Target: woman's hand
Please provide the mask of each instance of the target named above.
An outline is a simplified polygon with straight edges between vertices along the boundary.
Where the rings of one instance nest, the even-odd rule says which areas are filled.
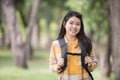
[[[60,67],[64,65],[64,60],[65,59],[61,58],[59,59],[58,60],[58,67]]]
[[[90,68],[92,66],[92,62],[93,62],[91,58],[88,56],[86,56],[85,59],[85,64],[88,64],[88,68]]]

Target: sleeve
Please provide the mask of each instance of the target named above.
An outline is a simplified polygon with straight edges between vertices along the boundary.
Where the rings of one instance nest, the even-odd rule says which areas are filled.
[[[51,71],[57,73],[58,72],[57,69],[58,71],[57,66],[57,59],[55,54],[56,50],[55,52],[56,46],[55,48],[55,43],[53,42],[51,46],[50,52],[49,63],[49,67]]]
[[[92,63],[91,63],[92,65],[89,69],[88,67],[89,71],[93,72],[92,71],[97,67],[97,61],[95,53],[95,50],[94,45],[93,47],[90,54],[90,58],[92,59]]]

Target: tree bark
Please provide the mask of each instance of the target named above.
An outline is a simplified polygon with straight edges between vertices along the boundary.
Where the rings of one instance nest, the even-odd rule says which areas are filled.
[[[52,11],[51,13],[52,7],[48,4],[46,8],[46,18],[45,16],[46,20],[46,31],[45,44],[44,48],[47,49],[49,49],[52,39],[50,33],[50,24],[53,17],[52,16]]]
[[[112,54],[113,60],[113,70],[115,73],[115,80],[120,80],[120,44],[119,46],[120,42],[120,0],[108,0],[108,8],[109,14],[108,12],[109,16],[109,23],[111,28],[112,42],[112,53],[113,55]]]
[[[34,48],[39,48],[40,46],[39,47],[40,43],[39,45],[40,41],[39,43],[40,37],[40,28],[38,18],[37,21],[36,20],[33,28],[32,37],[32,44]]]
[[[27,34],[26,38],[27,36],[26,41],[26,46],[27,50],[26,48],[27,57],[28,59],[32,59],[33,52],[32,54],[33,50],[31,44],[32,33],[35,22],[37,18],[37,12],[38,14],[40,0],[34,0],[32,7],[31,14],[30,12],[30,17],[27,29]]]
[[[100,61],[101,75],[104,77],[110,77],[111,69],[110,56],[110,54],[112,52],[108,51],[107,53],[102,53],[100,56]],[[109,50],[109,49],[108,48],[108,50]],[[110,52],[110,53],[109,53],[109,52]]]
[[[10,37],[11,39],[10,35],[10,31],[8,30],[8,26],[4,23],[3,22],[3,26],[4,34],[3,32],[4,36],[3,34],[4,43],[5,47],[10,48],[11,43],[10,39],[11,41]]]
[[[16,65],[16,66],[24,68],[27,68],[27,62],[26,58],[25,51],[24,43],[23,43],[21,35],[18,24],[15,13],[15,8],[14,1],[12,0],[1,0],[2,12],[3,13],[5,22],[8,27],[10,32],[11,42],[11,46],[13,54],[13,58]]]
[[[11,41],[10,36],[10,32],[8,27],[5,22],[5,18],[4,20],[5,14],[4,16],[2,12],[1,16],[2,14],[2,39],[3,37],[2,41],[3,39],[2,43],[3,41],[3,46],[9,48],[10,48],[11,43],[10,39]]]
[[[110,77],[111,69],[112,66],[111,65],[110,56],[111,58],[112,50],[112,40],[111,27],[110,28],[111,25],[109,23],[109,27],[108,30],[109,28],[108,33],[108,37],[107,50],[105,51],[108,51],[104,54],[101,54],[101,59],[100,57],[101,61],[101,72],[102,76],[106,77]],[[109,11],[108,12],[109,14]]]
[[[111,43],[112,45],[112,40],[111,31],[110,33],[111,29],[109,32],[108,41],[108,46],[106,54],[105,52],[104,60],[104,64],[103,69],[104,67],[104,71],[103,75],[106,77],[110,77],[111,69],[111,63],[110,58],[112,50],[111,46],[112,47]]]

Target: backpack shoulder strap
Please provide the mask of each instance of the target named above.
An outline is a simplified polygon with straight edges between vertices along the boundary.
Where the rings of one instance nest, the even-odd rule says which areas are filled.
[[[84,46],[80,41],[79,44],[79,45],[83,54],[84,52],[86,57],[88,55],[86,54],[87,52]]]
[[[66,43],[64,38],[60,38],[62,39],[58,39],[59,44],[61,48],[62,59],[63,57],[64,59],[65,54],[66,56],[67,48],[67,43]]]
[[[83,60],[82,65],[88,73],[92,80],[94,80],[94,79],[90,71],[88,70],[87,66],[88,65],[84,63],[84,60],[87,55],[87,52],[83,44],[79,42],[79,45],[81,49],[81,60],[82,62]]]
[[[67,43],[66,43],[64,38],[60,38],[62,39],[58,39],[59,44],[61,48],[61,57],[64,58],[64,64],[61,68],[59,72],[60,73],[61,73],[66,69],[67,65]]]

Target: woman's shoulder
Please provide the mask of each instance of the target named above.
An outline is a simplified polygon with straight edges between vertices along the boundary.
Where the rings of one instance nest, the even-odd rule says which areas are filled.
[[[59,46],[59,44],[58,40],[54,40],[53,42],[52,40],[52,46]]]
[[[58,40],[54,40],[53,42],[52,40],[52,44],[58,44]]]

